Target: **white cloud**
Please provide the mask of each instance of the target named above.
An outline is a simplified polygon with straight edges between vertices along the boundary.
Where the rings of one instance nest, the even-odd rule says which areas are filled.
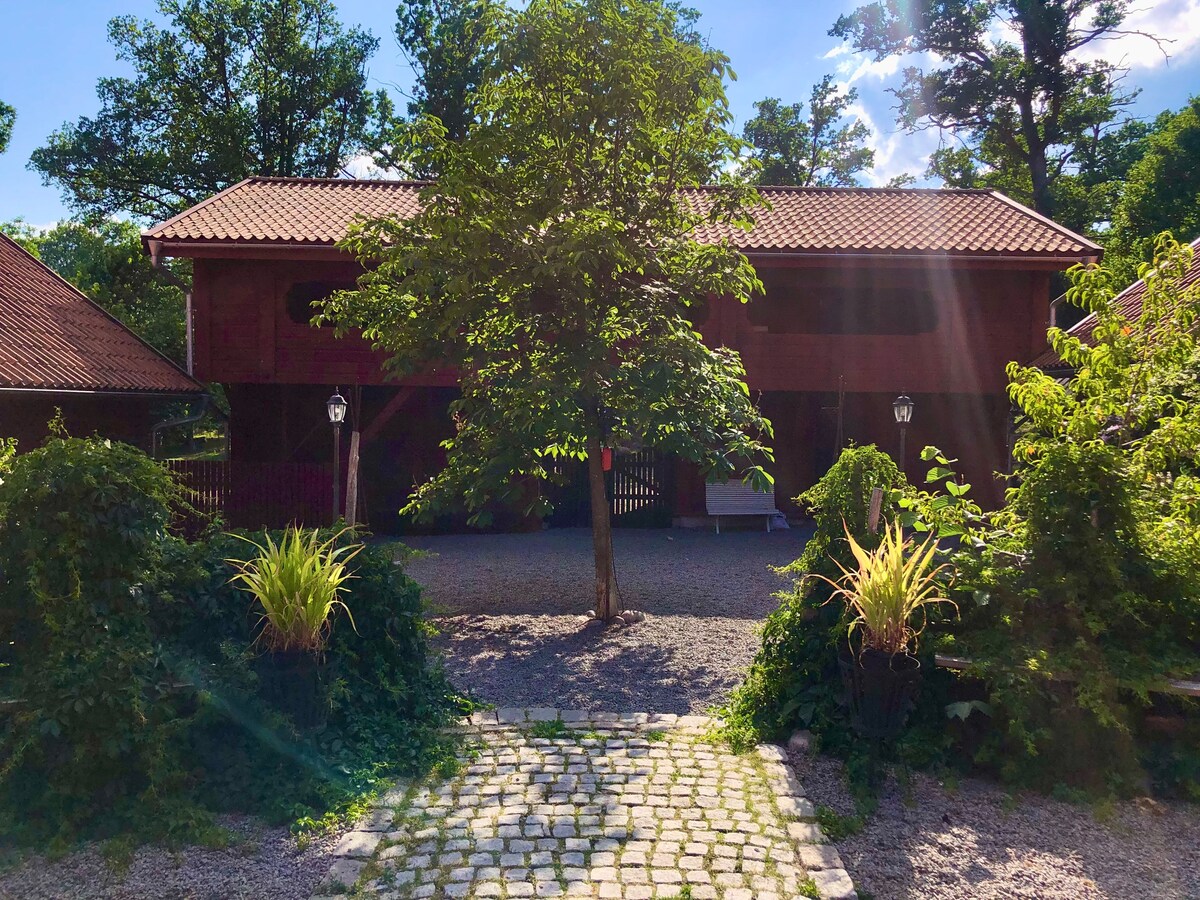
[[[849,54],[853,51],[850,42],[845,42],[836,45],[826,52],[821,58],[824,59],[830,59]]]
[[[882,81],[893,76],[899,71],[902,59],[898,56],[890,56],[880,60],[870,58],[863,54],[857,54],[836,67],[839,75],[844,75],[847,85],[852,85],[856,82],[868,78]]]
[[[393,180],[401,178],[395,171],[381,168],[375,164],[373,157],[368,154],[360,154],[351,157],[342,162],[342,167],[350,177],[358,179]]]
[[[881,186],[900,174],[911,174],[920,181],[928,164],[929,157],[938,144],[936,132],[918,132],[910,134],[892,124],[890,130],[886,130],[878,125],[867,108],[860,101],[848,107],[848,114],[860,120],[871,131],[867,143],[875,152],[874,167],[863,175],[868,186]]]
[[[1078,55],[1081,60],[1105,59],[1130,68],[1155,68],[1195,53],[1200,46],[1200,0],[1142,0],[1131,11],[1120,29],[1124,34],[1095,41],[1084,48]],[[1161,38],[1161,46],[1147,34]]]

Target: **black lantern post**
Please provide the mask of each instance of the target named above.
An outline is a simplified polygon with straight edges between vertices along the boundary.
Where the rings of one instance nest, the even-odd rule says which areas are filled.
[[[892,402],[895,420],[899,428],[899,465],[902,473],[905,469],[906,457],[906,431],[913,414],[914,402],[907,394],[903,393]]]
[[[329,420],[333,427],[334,443],[333,488],[333,512],[332,523],[336,523],[339,517],[340,499],[340,427],[345,418],[348,405],[346,400],[340,393],[340,389],[335,389],[335,393],[327,400],[326,404]]]

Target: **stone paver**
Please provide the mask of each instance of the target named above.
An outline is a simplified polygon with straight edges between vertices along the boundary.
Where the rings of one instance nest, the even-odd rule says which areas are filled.
[[[458,775],[394,788],[382,796],[369,816],[342,839],[330,878],[367,897],[406,898],[513,897],[692,898],[699,900],[792,900],[801,896],[854,897],[853,887],[835,850],[824,846],[819,827],[811,821],[813,810],[779,748],[765,746],[742,756],[706,739],[714,724],[708,717],[531,709],[503,709],[474,715],[466,727]]]

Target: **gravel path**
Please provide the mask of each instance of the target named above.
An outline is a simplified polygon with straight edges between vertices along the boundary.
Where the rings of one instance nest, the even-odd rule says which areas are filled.
[[[1024,897],[1043,900],[1196,900],[1200,897],[1200,807],[1141,800],[1120,804],[1112,817],[1100,822],[1091,809],[1025,793],[1014,799],[998,785],[977,779],[965,779],[952,791],[931,777],[917,773],[906,790],[890,781],[864,831],[836,845],[857,888],[876,900],[1007,900]],[[842,778],[840,763],[827,758],[792,755],[792,763],[810,799],[847,815],[855,808]]]
[[[247,817],[230,817],[219,820],[233,834],[231,844],[223,851],[191,846],[179,853],[156,847],[139,847],[127,872],[116,874],[95,845],[52,862],[40,857],[28,857],[17,868],[0,874],[0,899],[8,900],[198,900],[306,900],[328,872],[337,836],[314,842],[300,851],[287,828],[268,828]]]
[[[410,538],[409,545],[437,554],[409,563],[409,573],[427,589],[451,677],[458,686],[500,706],[541,706],[702,714],[736,685],[758,646],[756,627],[777,604],[771,595],[785,583],[768,568],[799,557],[806,533],[799,531],[735,531],[718,536],[705,530],[616,530],[614,544],[618,581],[626,606],[647,613],[645,622],[624,628],[581,622],[594,596],[590,530],[558,529],[531,534],[459,535]]]

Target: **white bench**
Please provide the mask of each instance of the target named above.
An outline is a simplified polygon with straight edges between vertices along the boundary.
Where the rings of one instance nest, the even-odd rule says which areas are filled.
[[[777,508],[773,487],[765,492],[755,490],[752,486],[738,481],[732,480],[724,483],[716,482],[706,482],[706,510],[709,515],[715,517],[716,534],[720,534],[720,517],[725,516],[739,516],[762,515],[766,517],[766,529],[769,533],[772,529],[772,518],[781,514]]]

